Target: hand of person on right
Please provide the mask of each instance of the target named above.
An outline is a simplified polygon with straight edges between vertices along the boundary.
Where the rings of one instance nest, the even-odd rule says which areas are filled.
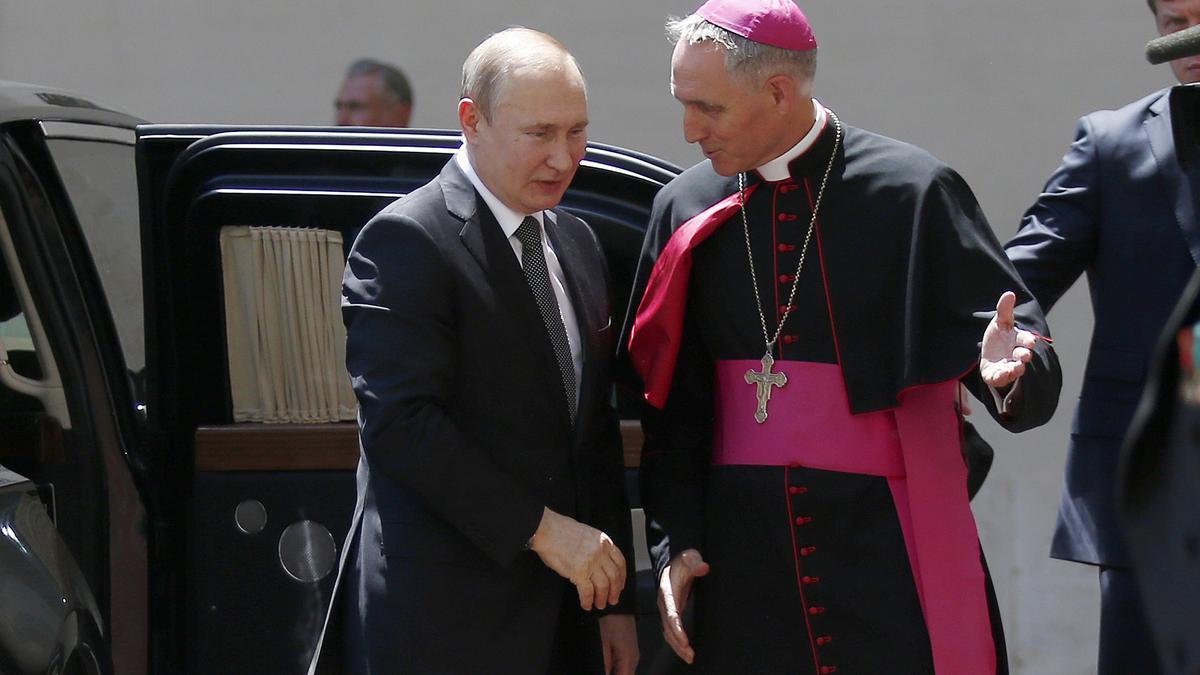
[[[693,663],[696,655],[682,624],[682,613],[687,604],[695,578],[706,576],[711,569],[696,549],[687,549],[673,558],[661,575],[659,582],[658,603],[665,639],[679,657],[689,664]]]
[[[550,569],[568,580],[576,587],[582,610],[602,609],[611,604],[617,604],[626,579],[626,565],[624,556],[608,535],[597,529],[545,508],[537,530],[531,539],[529,546]]]

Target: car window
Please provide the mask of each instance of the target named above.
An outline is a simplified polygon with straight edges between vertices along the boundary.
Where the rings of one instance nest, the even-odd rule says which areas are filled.
[[[38,398],[47,389],[46,374],[53,371],[53,360],[48,353],[42,353],[38,341],[31,333],[26,309],[30,303],[28,291],[21,282],[20,271],[11,242],[7,235],[6,224],[2,213],[0,213],[0,345],[3,349],[0,353],[0,401],[0,417],[14,413],[42,412],[46,408]]]
[[[0,342],[7,352],[8,365],[19,375],[32,380],[41,379],[41,370],[36,355],[36,351],[25,316],[18,298],[15,282],[7,271],[7,265],[0,258]]]
[[[127,367],[135,373],[143,369],[145,360],[144,348],[142,286],[137,191],[132,130],[73,124],[52,127],[47,125],[47,143],[86,239],[112,312]],[[52,137],[56,132],[64,137]]]

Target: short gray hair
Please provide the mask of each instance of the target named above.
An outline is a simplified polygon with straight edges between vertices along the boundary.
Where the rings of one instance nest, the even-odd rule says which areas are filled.
[[[709,40],[725,49],[725,64],[727,72],[736,77],[741,77],[757,84],[776,74],[783,73],[811,83],[815,77],[817,49],[806,51],[790,50],[772,46],[750,40],[712,23],[696,13],[683,18],[671,17],[666,24],[667,37],[673,43],[695,44]]]
[[[397,103],[412,105],[413,101],[413,93],[411,85],[406,75],[397,67],[387,63],[373,59],[364,58],[356,61],[347,68],[345,79],[362,76],[375,75],[379,76],[386,94],[390,95]]]
[[[489,36],[472,51],[463,63],[461,98],[470,98],[476,105],[484,119],[490,122],[500,87],[511,72],[522,66],[533,66],[541,68],[559,68],[567,64],[578,73],[586,91],[586,84],[579,64],[560,42],[549,35],[529,28],[514,26]]]

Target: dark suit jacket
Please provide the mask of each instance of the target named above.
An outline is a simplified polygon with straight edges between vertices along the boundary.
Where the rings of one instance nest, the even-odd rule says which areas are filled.
[[[1073,425],[1061,504],[1051,552],[1054,557],[1109,566],[1129,565],[1129,556],[1119,530],[1114,499],[1118,452],[1146,379],[1149,360],[1160,333],[1200,257],[1200,235],[1195,218],[1191,186],[1182,174],[1175,157],[1166,89],[1117,110],[1093,113],[1078,121],[1076,139],[1006,249],[1030,290],[1047,312],[1083,272],[1087,274],[1094,316],[1094,331],[1080,399]]]
[[[1155,365],[1122,452],[1119,502],[1147,618],[1166,673],[1200,673],[1200,625],[1195,618],[1200,611],[1200,507],[1197,503],[1197,487],[1200,483],[1200,403],[1180,400],[1181,369],[1176,334],[1200,321],[1200,275],[1196,273],[1163,333]]]
[[[609,402],[613,333],[602,251],[590,228],[563,210],[547,212],[546,231],[566,276],[584,348],[578,416],[572,427],[554,353],[534,298],[511,247],[494,218],[453,159],[435,180],[386,208],[361,230],[350,253],[343,288],[343,313],[348,332],[347,362],[359,403],[361,457],[358,472],[358,504],[343,554],[330,615],[317,658],[322,666],[338,661],[337,646],[361,655],[376,671],[394,673],[546,672],[560,617],[560,599],[571,588],[524,546],[539,524],[544,506],[607,531],[633,561],[618,422]]]

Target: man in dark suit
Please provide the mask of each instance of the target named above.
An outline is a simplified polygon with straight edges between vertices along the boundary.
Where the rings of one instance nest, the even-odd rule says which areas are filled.
[[[1100,566],[1101,608],[1099,667],[1101,673],[1154,673],[1157,659],[1146,628],[1133,574],[1134,561],[1122,536],[1116,513],[1116,475],[1119,449],[1146,380],[1147,368],[1155,343],[1200,257],[1200,231],[1197,227],[1192,186],[1176,160],[1167,89],[1115,110],[1092,113],[1079,121],[1074,142],[1006,249],[1030,290],[1047,312],[1084,271],[1088,275],[1095,325],[1081,396],[1073,425],[1061,504],[1051,550],[1052,557]],[[1200,0],[1148,0],[1161,35],[1200,23]],[[1200,57],[1172,61],[1172,70],[1181,83],[1200,81]]]
[[[528,29],[509,29],[484,40],[464,62],[459,118],[466,143],[435,180],[388,207],[365,226],[353,245],[345,275],[343,309],[348,332],[347,363],[360,406],[360,457],[356,514],[346,545],[323,644],[342,647],[340,657],[318,647],[319,673],[332,661],[353,673],[544,673],[633,672],[638,650],[626,586],[631,537],[617,417],[609,404],[609,362],[614,340],[602,253],[595,235],[582,221],[556,208],[586,150],[586,88],[578,64],[554,38]]]

